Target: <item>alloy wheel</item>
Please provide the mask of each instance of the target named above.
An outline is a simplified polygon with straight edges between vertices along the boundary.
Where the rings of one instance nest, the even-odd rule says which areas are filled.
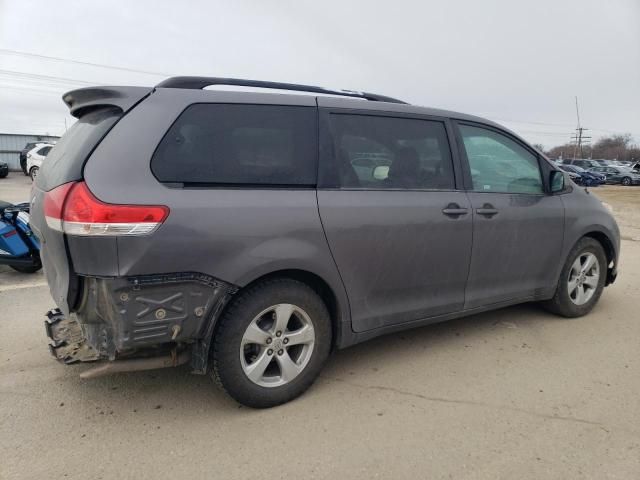
[[[287,384],[297,377],[304,369],[312,356],[316,337],[312,321],[308,314],[301,308],[292,304],[279,304],[270,307],[259,313],[251,322],[243,335],[240,347],[240,356],[242,368],[246,376],[253,382],[263,387],[277,387]]]
[[[567,284],[569,297],[574,304],[579,305],[584,305],[592,298],[597,289],[600,276],[600,266],[597,258],[592,252],[586,252],[579,254],[571,267]]]

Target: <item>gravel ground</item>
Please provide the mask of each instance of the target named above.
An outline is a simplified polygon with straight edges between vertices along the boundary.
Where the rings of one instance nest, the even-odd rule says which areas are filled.
[[[212,384],[208,377],[192,376],[184,368],[116,375],[83,381],[77,376],[86,366],[64,366],[53,361],[46,348],[42,313],[53,305],[41,275],[22,275],[0,268],[0,479],[70,478],[84,479],[139,478],[381,478],[546,479],[601,478],[640,479],[640,325],[637,306],[640,280],[640,189],[608,187],[593,190],[614,207],[623,232],[621,275],[589,316],[573,320],[559,319],[532,305],[523,305],[380,338],[334,354],[318,382],[300,399],[275,409],[257,411],[239,407]],[[0,180],[0,198],[17,201],[28,196],[28,180],[12,173],[14,186]]]

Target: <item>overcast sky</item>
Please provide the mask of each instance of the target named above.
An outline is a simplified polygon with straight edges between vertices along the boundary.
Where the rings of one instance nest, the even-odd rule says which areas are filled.
[[[612,133],[631,133],[640,144],[640,0],[572,0],[334,1],[264,0],[258,1],[0,0],[0,132],[61,134],[73,122],[60,98],[66,90],[93,84],[154,85],[168,75],[207,75],[272,80],[370,91],[396,97],[415,104],[450,109],[484,116],[510,127],[531,141],[550,146],[566,142],[576,125],[574,95],[579,97],[581,121],[596,137]],[[87,63],[121,68],[106,68]]]

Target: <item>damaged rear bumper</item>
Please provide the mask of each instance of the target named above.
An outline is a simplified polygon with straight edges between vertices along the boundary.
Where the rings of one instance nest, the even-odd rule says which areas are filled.
[[[164,366],[176,366],[178,357],[181,363],[185,363],[185,358],[190,361],[194,373],[205,373],[207,369],[209,348],[215,324],[224,306],[238,288],[205,274],[186,272],[182,273],[109,278],[84,277],[81,300],[68,319],[58,310],[49,311],[45,323],[51,351],[56,358],[65,363],[100,361],[116,362],[139,360],[135,365],[158,369]],[[123,371],[113,366],[102,370]]]

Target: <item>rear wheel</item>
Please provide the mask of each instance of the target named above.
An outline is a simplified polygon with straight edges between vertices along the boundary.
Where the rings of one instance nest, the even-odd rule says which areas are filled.
[[[601,244],[594,239],[586,237],[580,240],[571,251],[564,265],[554,297],[550,300],[543,303],[544,307],[552,312],[569,318],[583,316],[591,311],[601,296],[605,283],[607,271],[607,264],[605,252]]]
[[[621,180],[621,184],[625,186],[627,186],[631,185],[632,181],[630,177],[625,177]]]
[[[39,172],[39,168],[34,166],[34,167],[31,168],[29,172],[29,175],[31,178],[33,182],[37,176]]]
[[[332,341],[331,323],[327,309],[320,297],[307,285],[291,279],[275,279],[258,284],[239,294],[223,315],[215,335],[212,356],[214,377],[230,396],[243,405],[258,408],[268,408],[287,402],[301,395],[313,382],[319,374],[329,354]]]

